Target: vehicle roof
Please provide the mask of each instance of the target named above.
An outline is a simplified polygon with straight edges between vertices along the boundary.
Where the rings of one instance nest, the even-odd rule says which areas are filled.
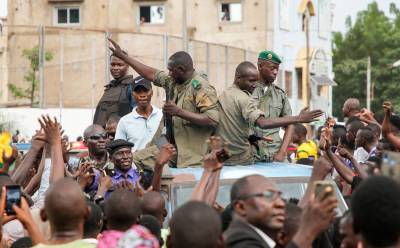
[[[279,178],[284,177],[288,178],[305,177],[310,177],[312,169],[312,167],[304,165],[287,163],[280,163],[274,162],[272,163],[257,163],[253,165],[243,166],[224,166],[221,172],[221,179],[237,179],[249,175],[254,174],[258,174],[263,175],[269,178]],[[170,168],[170,173],[174,176],[185,173],[189,173],[195,176],[196,181],[200,180],[203,171],[203,167],[189,167],[187,168]]]

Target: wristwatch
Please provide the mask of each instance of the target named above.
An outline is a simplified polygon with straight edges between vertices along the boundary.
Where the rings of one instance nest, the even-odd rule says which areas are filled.
[[[104,198],[104,197],[100,195],[96,195],[94,198],[95,203],[98,204],[105,199]]]

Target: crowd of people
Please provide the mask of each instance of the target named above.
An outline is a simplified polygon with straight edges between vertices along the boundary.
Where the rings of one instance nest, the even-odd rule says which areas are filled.
[[[80,141],[87,151],[71,156],[71,147],[59,122],[54,118],[44,115],[38,119],[38,131],[33,135],[29,151],[22,155],[14,148],[11,156],[3,155],[3,166],[0,172],[1,197],[0,202],[1,243],[3,247],[154,247],[263,247],[267,248],[282,247],[302,248],[317,247],[400,247],[400,185],[396,180],[397,170],[384,170],[388,152],[397,152],[400,148],[400,118],[394,114],[390,101],[383,103],[383,118],[361,107],[358,99],[348,99],[343,105],[344,125],[340,125],[331,117],[317,131],[316,137],[310,137],[310,123],[322,116],[324,111],[303,109],[298,115],[293,115],[289,101],[284,91],[274,84],[282,60],[273,51],[261,51],[256,65],[248,61],[241,62],[236,68],[233,84],[218,96],[213,86],[208,83],[207,75],[194,69],[192,59],[187,52],[176,52],[168,61],[168,73],[141,63],[120,48],[116,42],[110,39],[112,52],[110,70],[114,79],[107,85],[96,109],[93,124],[84,129]],[[278,185],[271,179],[259,174],[244,176],[233,183],[230,193],[230,203],[225,207],[216,202],[221,172],[224,166],[250,166],[260,161],[266,167],[272,162],[288,162],[309,168],[311,172],[307,189],[301,199],[284,199]],[[202,167],[202,176],[193,189],[190,201],[180,206],[172,213],[168,213],[167,202],[171,200],[163,193],[161,185],[163,173],[167,167],[182,168],[190,166]],[[153,86],[163,87],[167,93],[162,109],[152,105]],[[21,187],[21,200],[10,206],[8,195],[11,185]],[[341,216],[337,214],[339,199],[335,192],[340,192],[350,209]],[[331,177],[338,187],[325,187],[317,195],[316,184]],[[129,66],[141,76],[135,78],[128,74]]]

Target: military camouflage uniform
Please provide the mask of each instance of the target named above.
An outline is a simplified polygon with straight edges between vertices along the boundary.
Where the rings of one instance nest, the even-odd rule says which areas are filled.
[[[171,89],[170,90],[171,101],[175,102],[178,107],[184,110],[199,114],[203,114],[218,123],[219,121],[218,101],[216,92],[213,86],[209,84],[206,77],[196,72],[193,73],[192,77],[182,84],[175,83],[172,78],[167,75],[164,71],[157,71],[155,79],[153,83],[158,86]],[[197,166],[202,164],[203,157],[207,151],[207,147],[206,140],[210,137],[215,128],[200,126],[176,116],[173,116],[173,131],[177,149],[177,167]]]
[[[257,119],[262,115],[266,118],[283,117],[292,115],[291,107],[286,94],[285,91],[272,83],[266,90],[265,85],[260,84],[254,91],[247,107],[248,108],[249,120],[253,125]],[[256,135],[263,137],[264,136],[269,136],[273,138],[273,142],[269,143],[265,141],[259,141],[260,150],[258,156],[258,160],[268,162],[273,161],[273,157],[280,149],[282,142],[281,138],[279,136],[279,132],[280,128],[266,129],[262,129],[258,127],[254,127]]]

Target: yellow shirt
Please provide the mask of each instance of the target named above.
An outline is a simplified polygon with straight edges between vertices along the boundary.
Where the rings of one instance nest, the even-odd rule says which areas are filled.
[[[297,149],[296,152],[296,161],[306,158],[314,161],[317,160],[318,156],[317,154],[318,152],[317,146],[314,141],[310,140],[308,140],[300,145]]]

